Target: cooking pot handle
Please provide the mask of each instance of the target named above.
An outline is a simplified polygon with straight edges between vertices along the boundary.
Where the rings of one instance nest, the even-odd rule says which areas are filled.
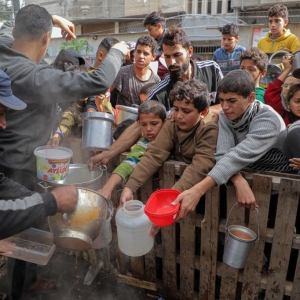
[[[61,214],[62,220],[62,221],[66,226],[67,224],[67,226],[71,224],[71,222],[68,218],[68,214],[67,213],[63,213]]]
[[[254,241],[257,242],[259,240],[260,236],[259,220],[259,212],[258,208],[255,208],[255,209],[257,213],[257,222],[258,226],[257,233],[257,239]],[[232,207],[227,217],[226,223],[225,226],[225,231],[228,232],[228,228],[227,225],[229,217],[233,209],[238,203],[237,201]]]
[[[107,179],[108,176],[107,171],[107,166],[104,164],[100,164],[100,166],[99,166],[101,170],[105,171],[105,175]]]

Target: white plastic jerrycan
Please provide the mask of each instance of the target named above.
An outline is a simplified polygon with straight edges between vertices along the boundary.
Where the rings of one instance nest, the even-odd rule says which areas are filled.
[[[130,200],[124,204],[122,208],[117,211],[116,218],[117,231],[118,243],[119,249],[125,254],[129,256],[135,257],[144,255],[149,252],[152,248],[154,244],[154,239],[150,236],[150,232],[152,224],[148,217],[144,212],[145,205],[139,200]]]

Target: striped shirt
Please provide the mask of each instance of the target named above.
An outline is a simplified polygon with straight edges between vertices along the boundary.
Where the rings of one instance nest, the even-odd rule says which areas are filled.
[[[193,78],[198,79],[206,84],[211,97],[211,103],[218,104],[219,100],[217,96],[217,88],[218,84],[223,77],[221,70],[217,63],[211,60],[196,62],[190,60],[190,62],[193,66]],[[167,110],[170,110],[171,106],[172,106],[169,100],[169,94],[171,90],[172,90],[174,86],[174,82],[170,81],[170,75],[168,74],[151,92],[148,97],[148,100],[156,100],[164,104]]]

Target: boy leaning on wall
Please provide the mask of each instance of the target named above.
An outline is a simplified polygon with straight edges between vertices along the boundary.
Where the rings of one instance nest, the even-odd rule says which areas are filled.
[[[288,15],[288,10],[286,6],[282,4],[277,4],[273,6],[268,10],[269,31],[265,37],[261,38],[258,42],[258,48],[264,52],[269,56],[273,53],[279,51],[286,51],[290,53],[294,53],[300,50],[300,46],[299,41],[296,35],[292,34],[289,29],[286,28],[289,22]]]

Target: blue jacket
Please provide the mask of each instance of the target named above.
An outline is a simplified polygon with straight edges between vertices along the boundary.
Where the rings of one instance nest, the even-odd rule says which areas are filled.
[[[240,57],[242,53],[246,50],[245,47],[240,46],[236,45],[233,51],[229,53],[226,51],[224,47],[219,48],[214,52],[213,57],[212,59],[219,65],[224,76],[231,70],[235,70],[240,68]]]

